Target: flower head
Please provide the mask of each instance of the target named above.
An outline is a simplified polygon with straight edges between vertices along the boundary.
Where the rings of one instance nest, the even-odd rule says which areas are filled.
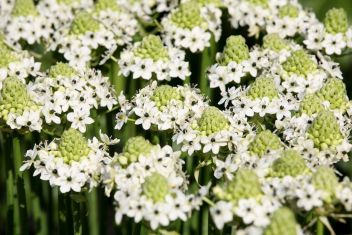
[[[71,25],[70,32],[70,34],[77,35],[81,35],[86,33],[87,32],[95,32],[99,30],[100,26],[99,22],[93,18],[91,14],[87,12],[84,11],[77,14]]]
[[[118,160],[122,165],[127,165],[138,160],[140,156],[148,156],[152,150],[154,146],[147,140],[145,139],[141,136],[139,136],[135,137],[129,138],[125,145],[123,149],[123,152],[119,155]]]
[[[16,17],[23,16],[33,16],[38,15],[38,12],[34,4],[33,0],[16,0],[12,11],[12,15]]]
[[[277,150],[281,148],[282,147],[282,143],[279,137],[268,130],[264,130],[257,134],[253,141],[250,143],[249,147],[249,151],[254,154],[261,156],[268,152],[266,151],[273,150]]]
[[[162,175],[158,173],[154,172],[150,176],[146,177],[145,181],[142,186],[143,194],[148,198],[153,200],[154,202],[163,201],[165,198],[170,192],[170,186],[167,179]]]
[[[346,87],[344,83],[341,79],[334,78],[330,78],[322,88],[317,94],[318,97],[325,101],[329,101],[331,110],[332,109],[339,109],[343,110],[345,109],[347,104],[348,104],[348,98],[346,90]]]
[[[205,109],[202,114],[201,118],[200,118],[194,128],[200,131],[205,135],[209,135],[225,130],[229,127],[229,122],[227,118],[225,116],[218,108],[212,106],[205,108]]]
[[[326,13],[324,21],[325,28],[328,33],[334,34],[341,33],[345,33],[348,29],[348,22],[347,15],[345,10],[341,8],[337,9],[338,8],[332,8]]]
[[[301,155],[295,150],[293,150],[289,149],[282,152],[281,157],[274,161],[273,165],[272,166],[272,171],[271,176],[276,177],[280,177],[291,176],[295,177],[300,175],[305,174],[310,171],[306,165],[305,161]]]
[[[226,65],[231,62],[234,61],[237,63],[239,63],[245,60],[249,59],[249,50],[245,40],[246,39],[241,36],[229,36],[231,37],[227,38],[225,47],[221,56],[220,59],[221,64]]]
[[[277,34],[268,34],[264,36],[263,41],[263,48],[266,49],[272,50],[276,52],[280,52],[281,50],[286,49],[288,48],[287,41],[286,41],[283,39]]]
[[[167,50],[164,46],[162,41],[161,41],[160,37],[153,35],[149,35],[145,37],[144,37],[140,45],[136,48],[134,52],[136,56],[146,59],[150,58],[154,60],[154,61],[161,60],[167,60],[169,59],[169,55]]]
[[[288,208],[284,207],[282,207],[274,212],[271,218],[271,222],[267,227],[264,232],[264,235],[279,235],[283,234],[292,235],[297,235],[297,225],[294,213]]]
[[[247,93],[247,96],[254,100],[259,98],[260,99],[266,97],[267,97],[271,100],[278,97],[278,91],[276,87],[276,85],[273,79],[268,77],[259,77],[251,84],[249,89]]]
[[[296,74],[305,77],[310,73],[313,71],[317,70],[317,64],[310,56],[305,50],[298,50],[294,52],[293,52],[291,56],[284,62],[283,67],[286,72],[290,74]]]

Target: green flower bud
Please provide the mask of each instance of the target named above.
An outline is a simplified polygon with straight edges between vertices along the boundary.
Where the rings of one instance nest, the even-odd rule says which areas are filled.
[[[69,5],[69,6],[74,4],[75,3],[76,3],[80,0],[57,0],[56,1],[58,4],[62,4]]]
[[[314,142],[315,147],[324,150],[330,148],[334,148],[342,142],[344,138],[340,130],[340,127],[333,113],[329,111],[324,111],[319,113],[309,128],[307,132],[308,137]]]
[[[146,156],[148,156],[152,150],[155,146],[150,143],[149,141],[145,139],[141,136],[138,136],[136,137],[129,138],[125,145],[123,149],[123,153],[118,157],[123,161],[121,161],[118,159],[122,165],[127,165],[138,160],[141,155]]]
[[[293,18],[297,18],[299,14],[299,10],[298,7],[292,4],[289,3],[283,6],[279,9],[279,17],[281,18],[288,17]]]
[[[0,68],[7,67],[10,63],[18,61],[20,59],[18,55],[14,52],[7,48],[1,47],[1,44],[0,46],[0,55],[1,53],[0,60]]]
[[[249,50],[247,45],[246,44],[245,38],[239,35],[240,36],[231,36],[227,38],[225,47],[224,48],[223,52],[220,58],[220,62],[222,65],[226,65],[231,62],[234,61],[237,63],[239,63],[245,60],[249,59]]]
[[[16,0],[15,3],[15,4],[12,10],[12,15],[16,17],[23,16],[33,16],[38,15],[38,12],[34,3],[33,0]]]
[[[32,102],[28,93],[26,85],[19,79],[15,77],[7,77],[3,82],[3,86],[1,90],[0,97],[0,118],[6,121],[10,112],[15,113],[21,115],[25,109],[36,105]]]
[[[309,116],[320,112],[325,110],[325,109],[322,103],[322,99],[316,94],[307,94],[300,103],[299,114],[306,114]]]
[[[259,77],[251,84],[249,89],[247,92],[247,96],[254,100],[255,99],[267,97],[271,100],[277,97],[278,97],[278,91],[276,87],[276,85],[273,79],[272,78],[264,77]]]
[[[239,200],[241,199],[258,198],[263,195],[259,178],[253,170],[249,169],[241,168],[237,172],[233,180],[224,184],[223,186],[224,194],[220,196],[220,199],[231,201],[235,206]]]
[[[300,50],[293,52],[291,56],[283,63],[283,67],[286,72],[291,75],[291,74],[295,74],[300,75],[305,77],[309,74],[317,70],[317,64],[310,56],[305,50]]]
[[[334,78],[330,78],[324,86],[317,94],[322,100],[325,100],[330,102],[330,108],[333,109],[338,109],[345,110],[349,102],[346,90],[346,87],[344,83],[341,79]]]
[[[121,10],[120,6],[118,5],[116,1],[106,0],[98,0],[96,4],[95,5],[95,11],[98,12],[102,11],[109,10],[113,11],[118,12]]]
[[[169,58],[168,52],[166,48],[164,47],[163,43],[159,37],[155,35],[149,35],[145,37],[144,37],[141,43],[135,50],[135,55],[142,58],[151,59],[154,61],[161,60],[168,60]]]
[[[267,227],[264,232],[264,235],[281,235],[285,234],[286,235],[297,235],[297,225],[295,217],[293,212],[289,209],[285,207],[282,207],[274,212],[271,218],[271,222]]]
[[[200,10],[200,6],[197,2],[193,1],[189,1],[180,5],[179,5],[178,9],[172,13],[171,17],[171,21],[180,28],[191,29],[198,26],[203,28],[206,24],[205,20],[202,18]]]
[[[268,5],[268,0],[245,0],[248,2],[254,5],[259,5],[265,7],[269,6]]]
[[[168,194],[170,194],[171,189],[168,182],[167,178],[166,178],[162,175],[158,173],[154,172],[151,176],[146,177],[145,181],[142,186],[143,194],[154,202],[159,202],[163,201]]]
[[[212,4],[216,6],[223,6],[222,2],[220,1],[222,0],[197,0],[197,2],[203,6],[210,4]]]
[[[281,157],[274,161],[272,168],[272,171],[271,176],[275,177],[279,177],[281,178],[287,176],[292,176],[294,177],[305,174],[309,172],[309,168],[306,165],[305,161],[302,157],[297,151],[289,149],[284,151],[283,152],[281,156]]]
[[[282,143],[279,137],[271,132],[270,130],[265,130],[256,135],[255,139],[250,143],[249,147],[249,151],[254,154],[259,156],[263,156],[268,150],[277,150],[281,148],[282,147]]]
[[[348,29],[348,19],[346,11],[342,8],[336,9],[338,8],[332,8],[326,13],[324,21],[325,28],[328,33],[334,34],[341,33],[345,33]]]
[[[182,98],[180,93],[177,89],[177,88],[169,86],[170,85],[161,85],[155,89],[153,96],[151,98],[156,104],[159,109],[166,106],[171,100],[181,100]]]
[[[55,66],[50,67],[48,75],[53,78],[56,78],[60,76],[65,77],[71,77],[75,75],[77,75],[77,71],[72,67],[69,64],[65,63],[59,62],[54,65]]]
[[[72,129],[65,130],[62,135],[60,141],[58,148],[60,155],[66,163],[70,163],[74,161],[79,161],[87,157],[90,151],[87,140],[85,138],[82,134],[82,133],[75,129],[70,128]]]
[[[198,121],[196,129],[198,129],[204,135],[209,135],[225,130],[229,128],[229,122],[225,116],[218,108],[211,106],[206,108],[203,112],[201,117]]]
[[[263,48],[266,49],[272,50],[276,52],[280,52],[281,50],[286,49],[288,48],[287,41],[283,39],[277,34],[267,34],[263,39]]]
[[[77,14],[71,25],[70,32],[70,34],[79,35],[84,34],[87,32],[95,32],[99,30],[100,28],[100,23],[96,20],[94,19],[90,13],[86,12],[81,12]]]
[[[339,181],[333,169],[329,167],[324,166],[320,166],[313,175],[312,179],[313,185],[314,185],[316,189],[321,190],[328,193],[327,198],[326,196],[325,201],[331,202],[332,198],[335,194],[336,188],[339,183]]]
[[[10,49],[6,43],[6,39],[3,33],[0,32],[0,48],[1,54],[2,56],[4,52],[1,51],[3,50],[8,50]]]

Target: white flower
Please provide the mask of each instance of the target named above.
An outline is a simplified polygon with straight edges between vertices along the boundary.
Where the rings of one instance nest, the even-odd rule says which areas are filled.
[[[232,180],[233,176],[233,173],[237,170],[238,166],[234,163],[233,163],[231,155],[230,155],[228,156],[227,156],[225,161],[222,161],[217,158],[214,159],[216,167],[216,169],[214,172],[214,176],[218,179],[222,178],[224,174],[228,180]]]
[[[152,78],[152,74],[154,70],[154,64],[152,59],[141,59],[137,57],[135,60],[135,64],[131,66],[131,70],[133,73],[133,78],[135,79],[140,78],[140,77],[144,79],[149,80]]]
[[[58,169],[59,180],[60,182],[59,184],[61,193],[65,193],[70,191],[71,190],[75,191],[76,192],[80,192],[85,180],[85,177],[83,173],[81,173],[77,167],[62,167]]]
[[[145,103],[142,108],[135,108],[134,111],[137,116],[139,116],[139,117],[135,122],[136,125],[142,125],[143,129],[147,130],[150,129],[152,122],[153,124],[155,119],[154,114],[159,110],[151,103]]]
[[[88,111],[84,109],[77,109],[67,114],[67,119],[70,123],[71,121],[71,127],[78,130],[83,133],[86,131],[86,125],[92,124],[95,121],[88,115],[90,115]]]
[[[340,33],[335,35],[331,34],[328,34],[326,35],[324,40],[322,43],[323,47],[324,47],[327,54],[330,55],[335,54],[339,55],[341,54],[343,49],[346,47],[346,43],[342,34]]]
[[[249,224],[253,223],[256,219],[256,215],[255,210],[258,205],[255,199],[241,199],[240,201],[239,199],[238,205],[235,211],[236,215],[242,218],[242,219],[245,224]]]
[[[298,199],[297,204],[297,206],[302,208],[308,211],[315,207],[319,207],[323,205],[323,200],[322,196],[323,196],[321,191],[315,189],[313,185],[311,185],[307,184],[302,187],[295,190],[295,193]]]
[[[210,212],[212,216],[213,220],[215,224],[218,229],[222,229],[224,226],[224,224],[229,222],[232,221],[233,217],[232,210],[233,206],[232,203],[227,202],[223,201],[220,201],[210,208]]]

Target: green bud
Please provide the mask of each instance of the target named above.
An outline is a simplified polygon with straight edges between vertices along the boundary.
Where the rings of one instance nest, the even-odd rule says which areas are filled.
[[[62,4],[69,5],[69,6],[74,4],[75,3],[76,3],[80,0],[57,0],[56,1],[58,4]]]
[[[12,10],[12,15],[16,17],[23,16],[33,16],[38,15],[38,12],[34,3],[33,0],[15,0],[15,4]]]
[[[75,75],[77,75],[77,71],[72,67],[69,64],[65,63],[59,62],[54,65],[55,66],[50,67],[48,75],[53,78],[56,78],[60,76],[65,77],[71,77]]]
[[[272,168],[272,171],[271,176],[274,177],[279,177],[281,178],[286,176],[290,176],[294,177],[305,174],[309,172],[309,168],[306,165],[305,161],[302,157],[298,152],[294,150],[289,149],[284,151],[283,152],[281,156],[281,157],[274,161]]]
[[[268,0],[245,0],[248,2],[254,5],[258,5],[260,6],[267,7],[268,5]]]
[[[26,85],[19,79],[15,77],[7,77],[3,82],[3,86],[0,92],[0,118],[7,120],[7,116],[10,112],[15,113],[21,115],[25,109],[35,105],[31,100],[29,95],[27,89]]]
[[[145,37],[144,37],[141,43],[135,50],[135,55],[142,58],[151,59],[154,61],[161,60],[168,60],[169,58],[168,52],[166,48],[164,46],[159,36],[153,35],[149,35]]]
[[[113,11],[118,12],[121,10],[120,6],[118,5],[116,1],[106,0],[98,0],[96,4],[95,5],[95,11],[98,12],[102,11],[109,10]]]
[[[316,189],[321,190],[328,193],[327,198],[326,196],[325,201],[331,202],[332,198],[335,194],[336,188],[339,183],[339,181],[333,169],[329,167],[325,166],[320,166],[313,175],[312,180],[312,182]]]
[[[171,21],[180,28],[191,29],[198,26],[203,28],[203,26],[207,24],[206,23],[204,19],[202,18],[200,8],[200,4],[194,1],[188,1],[185,3],[180,4],[177,10],[172,13],[171,17]]]
[[[283,39],[277,34],[267,34],[263,39],[263,48],[266,49],[272,50],[276,52],[280,52],[281,50],[286,49],[288,48],[287,41]]]
[[[146,177],[145,181],[142,186],[143,194],[154,202],[159,202],[163,201],[168,194],[170,194],[171,189],[168,182],[167,178],[166,178],[162,175],[158,173],[154,172],[151,176]]]
[[[299,114],[306,114],[309,116],[320,112],[325,110],[325,109],[322,103],[322,99],[316,94],[307,94],[300,103]]]
[[[277,97],[278,97],[278,91],[276,87],[276,85],[273,79],[268,77],[259,77],[251,84],[249,89],[247,93],[247,96],[254,100],[255,99],[267,97],[271,100]]]
[[[298,7],[292,4],[289,3],[283,6],[279,9],[279,17],[281,18],[288,17],[293,18],[297,18],[299,14],[299,10]]]
[[[256,135],[255,139],[250,143],[249,147],[249,151],[253,154],[260,156],[262,156],[269,150],[277,150],[281,148],[282,147],[282,143],[279,137],[271,132],[270,130],[265,130]]]
[[[211,106],[206,108],[203,112],[201,117],[198,121],[196,130],[197,129],[202,132],[203,135],[209,135],[225,130],[229,128],[229,122],[225,116],[218,108]]]
[[[332,8],[326,13],[324,21],[325,28],[328,33],[334,34],[341,33],[345,33],[348,29],[348,19],[346,11],[342,8],[336,9],[338,8]]]
[[[166,106],[172,100],[181,100],[182,98],[180,93],[177,89],[177,88],[169,86],[170,85],[162,85],[158,87],[157,87],[154,92],[152,97],[151,98],[156,104],[159,109]]]
[[[14,52],[7,48],[2,47],[0,42],[0,55],[1,53],[0,60],[0,68],[7,67],[10,63],[18,61],[20,59],[18,55]]]
[[[324,100],[329,101],[331,110],[332,109],[338,109],[345,110],[347,106],[349,101],[346,90],[346,87],[343,81],[343,80],[335,78],[330,78],[324,86],[317,94],[322,100]]]
[[[239,35],[240,36],[231,36],[227,38],[225,47],[224,48],[223,52],[220,58],[220,62],[222,65],[226,65],[231,62],[234,61],[237,63],[239,63],[245,60],[249,59],[249,50],[247,45],[246,44],[245,38]]]
[[[293,52],[291,56],[283,63],[283,66],[284,70],[290,74],[295,74],[307,77],[307,75],[317,70],[317,64],[310,56],[305,50],[298,50],[294,52]]]
[[[224,191],[224,194],[220,196],[220,199],[231,201],[235,205],[237,204],[238,200],[243,199],[255,198],[256,199],[263,195],[259,178],[253,170],[249,169],[242,168],[237,171],[235,176],[232,181],[225,183],[222,187]]]
[[[264,235],[281,235],[285,234],[286,235],[297,235],[297,225],[295,217],[293,212],[289,209],[285,207],[282,207],[274,212],[271,218],[271,222],[267,227],[264,232]]]
[[[85,138],[82,133],[75,129],[70,128],[72,129],[65,130],[62,135],[60,141],[58,148],[60,154],[59,156],[63,158],[66,163],[70,163],[74,161],[79,161],[87,157],[90,151],[87,140]]]
[[[84,11],[77,14],[71,25],[70,32],[70,34],[79,35],[84,34],[87,32],[95,32],[99,30],[100,28],[100,23],[96,20],[94,19],[90,13]]]
[[[222,0],[196,0],[197,2],[203,6],[210,4],[212,4],[219,7],[219,6],[223,6],[222,2],[220,1]]]
[[[315,147],[323,150],[331,148],[334,148],[342,142],[344,138],[340,130],[340,126],[333,113],[329,111],[324,111],[319,113],[309,128],[307,132],[308,137],[314,142]]]
[[[148,156],[152,150],[155,146],[151,144],[148,140],[144,139],[142,136],[139,136],[135,137],[129,138],[125,145],[123,149],[123,153],[118,157],[124,161],[122,162],[118,159],[122,165],[127,165],[138,160],[141,155],[146,156]]]

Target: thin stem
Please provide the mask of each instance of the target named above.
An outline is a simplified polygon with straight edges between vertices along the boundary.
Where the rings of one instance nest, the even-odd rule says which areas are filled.
[[[98,193],[96,189],[89,193],[87,193],[88,201],[88,212],[89,226],[89,230],[91,235],[98,235],[99,233],[99,224],[98,214],[99,210],[98,205]]]
[[[317,220],[316,229],[316,235],[324,235],[324,225],[320,219]]]

